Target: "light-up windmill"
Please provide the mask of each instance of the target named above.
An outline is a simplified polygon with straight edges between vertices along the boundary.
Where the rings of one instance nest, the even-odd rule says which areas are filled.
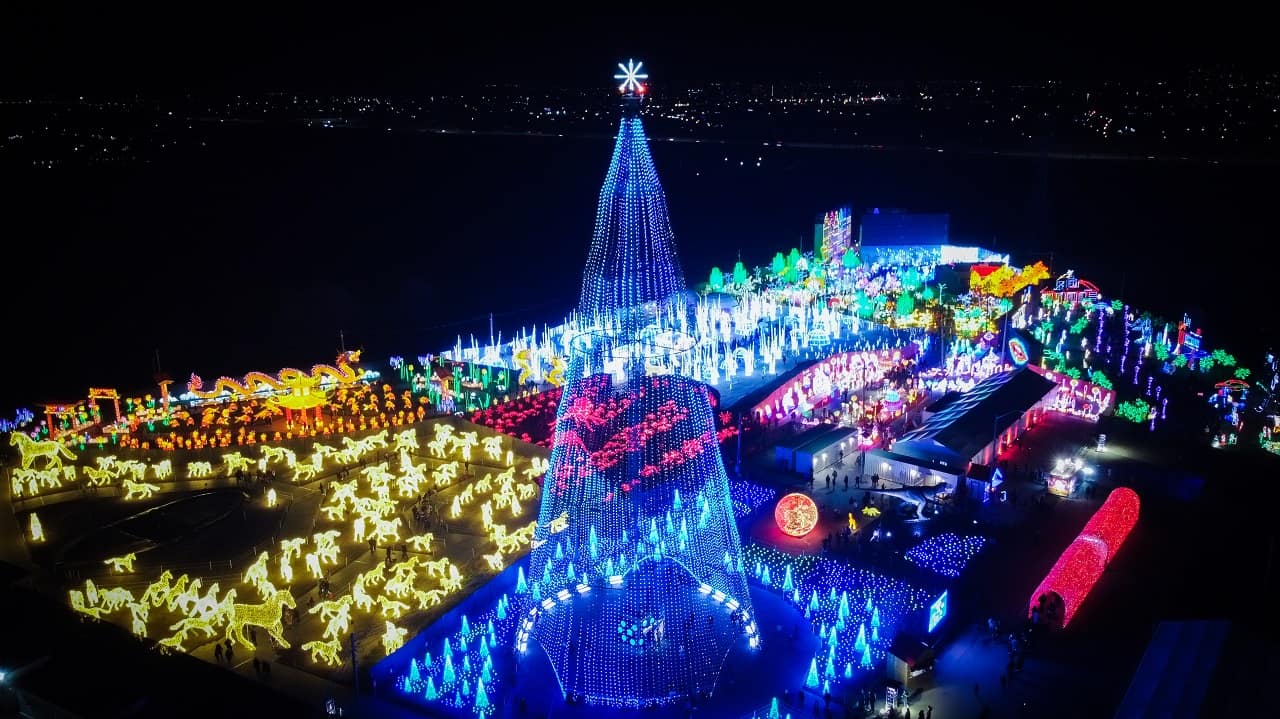
[[[643,62],[638,63],[629,58],[627,65],[618,62],[618,68],[622,70],[620,74],[615,74],[614,78],[622,81],[619,87],[619,91],[624,94],[644,94],[646,90],[645,86],[639,81],[648,79],[647,73],[642,73]]]

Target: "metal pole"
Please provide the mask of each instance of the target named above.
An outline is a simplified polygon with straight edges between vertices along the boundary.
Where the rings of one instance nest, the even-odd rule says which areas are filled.
[[[350,651],[352,666],[353,678],[354,696],[358,698],[359,692],[359,679],[357,662],[356,641],[356,635],[353,631],[349,636],[350,640]]]

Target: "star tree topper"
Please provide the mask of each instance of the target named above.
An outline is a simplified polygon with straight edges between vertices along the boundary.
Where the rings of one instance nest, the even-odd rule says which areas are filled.
[[[618,66],[621,73],[615,74],[614,78],[622,81],[619,87],[619,91],[624,94],[644,94],[646,90],[645,86],[639,81],[648,79],[647,73],[642,73],[643,62],[638,63],[630,58],[625,66],[619,61]]]

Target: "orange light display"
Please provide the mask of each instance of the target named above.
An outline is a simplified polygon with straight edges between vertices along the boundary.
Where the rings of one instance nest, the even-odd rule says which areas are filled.
[[[791,493],[781,498],[775,507],[774,518],[777,525],[784,533],[794,537],[803,537],[814,529],[818,520],[818,508],[812,499],[802,493]]]

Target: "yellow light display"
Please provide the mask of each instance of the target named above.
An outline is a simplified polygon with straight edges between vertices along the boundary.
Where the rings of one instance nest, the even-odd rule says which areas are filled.
[[[482,555],[491,570],[497,571],[501,571],[505,565],[502,554],[503,553],[499,552],[497,553]]]
[[[209,476],[212,472],[212,466],[210,462],[206,461],[195,461],[187,463],[187,478],[204,478]]]
[[[868,506],[862,509],[862,513],[864,516],[871,517],[876,517],[880,515],[881,511],[877,508],[873,506]]]
[[[85,579],[85,595],[88,601],[88,606],[97,606],[99,603],[99,594],[96,586],[92,579]]]
[[[154,607],[158,607],[164,604],[170,588],[170,583],[172,579],[172,573],[168,570],[164,570],[158,579],[151,583],[144,592],[139,601],[148,602]]]
[[[277,506],[277,493],[275,488],[270,488],[267,493],[266,498],[266,503],[269,508],[273,508]]]
[[[137,499],[147,499],[160,489],[158,485],[142,482],[137,482],[127,479],[123,479],[123,485],[125,489],[125,493],[123,498],[127,501]]]
[[[452,592],[461,589],[463,582],[463,578],[460,574],[456,566],[449,566],[449,575],[441,583],[442,588],[447,592]]]
[[[88,479],[88,483],[92,486],[104,486],[110,483],[114,476],[110,471],[85,466],[83,471]]]
[[[424,610],[432,606],[439,605],[447,593],[441,589],[427,590],[429,591],[414,590],[413,594],[417,602],[417,609]]]
[[[408,629],[398,627],[390,621],[386,621],[384,633],[381,638],[385,652],[388,656],[400,648],[404,643],[404,637],[407,635]]]
[[[310,641],[302,644],[302,650],[309,652],[311,661],[317,663],[322,662],[329,666],[338,666],[342,664],[341,653],[341,643],[336,637],[327,641]]]
[[[265,629],[280,647],[288,648],[292,645],[283,637],[282,613],[284,607],[296,608],[296,602],[288,590],[277,592],[266,599],[265,603],[249,605],[236,603],[231,605],[226,637],[234,640],[248,649],[257,648],[244,635],[244,627],[252,625]]]
[[[28,528],[29,540],[37,543],[44,542],[46,538],[41,521],[34,511],[29,515]]]
[[[415,451],[419,449],[419,445],[416,430],[411,428],[396,434],[394,448],[398,451]]]
[[[293,571],[287,555],[282,554],[280,558],[280,575],[284,584],[292,584],[293,578]]]
[[[434,540],[433,532],[411,537],[406,542],[416,551],[427,552],[431,551],[431,545]]]
[[[316,553],[307,553],[305,556],[305,563],[308,571],[314,579],[319,579],[324,576],[319,557]]]
[[[170,478],[173,474],[172,463],[172,459],[166,459],[152,466],[154,477],[159,481]]]
[[[15,431],[10,434],[9,446],[16,446],[21,456],[21,466],[24,470],[29,468],[37,458],[44,458],[46,468],[62,466],[62,456],[72,460],[76,459],[76,455],[60,443],[54,440],[38,441],[19,431]]]
[[[84,594],[78,590],[69,590],[70,603],[73,609],[78,612],[97,619],[101,619],[101,609],[87,605],[85,599]]]
[[[453,449],[460,452],[461,459],[465,462],[470,462],[472,458],[472,448],[479,444],[478,433],[474,431],[461,434],[451,439]]]
[[[375,598],[380,608],[380,615],[384,618],[398,619],[404,612],[409,609],[408,605],[398,601],[390,599],[385,596],[380,596]]]
[[[110,613],[125,605],[130,604],[135,602],[134,596],[127,588],[119,587],[114,587],[99,592],[100,602],[100,606],[103,612]]]
[[[243,582],[258,589],[258,591],[266,596],[266,593],[262,592],[262,587],[269,579],[267,564],[268,560],[268,553],[264,551],[258,557],[252,565],[248,568],[243,576]]]
[[[306,538],[292,538],[280,541],[282,554],[286,561],[294,558],[302,557],[302,549],[306,542]]]

